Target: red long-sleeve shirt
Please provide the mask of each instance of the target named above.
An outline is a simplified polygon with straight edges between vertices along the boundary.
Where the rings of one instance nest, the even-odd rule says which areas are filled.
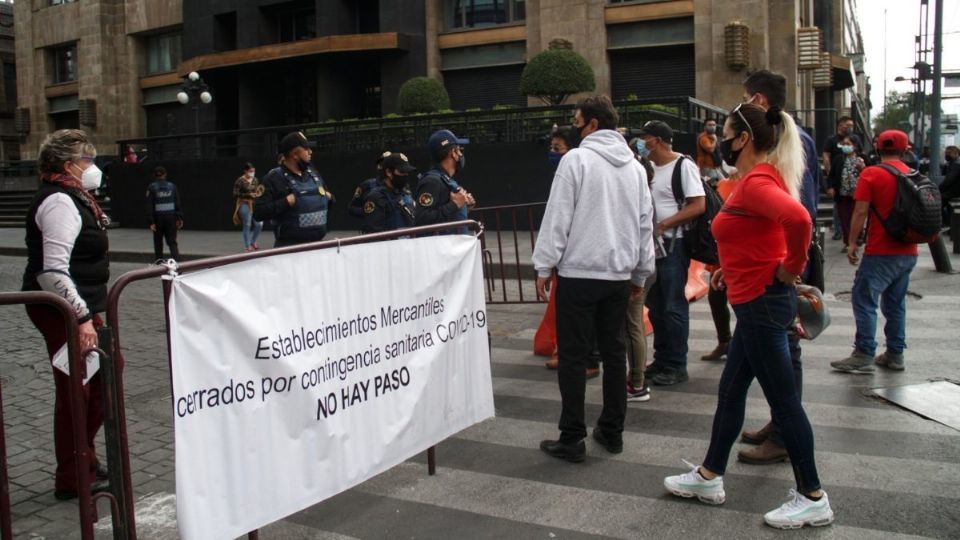
[[[765,293],[765,287],[774,282],[777,265],[781,264],[791,273],[800,274],[805,267],[812,229],[810,216],[800,202],[791,197],[779,172],[770,164],[762,164],[753,168],[736,186],[712,224],[712,231],[717,242],[721,268],[724,272],[728,300],[732,305],[752,301]]]

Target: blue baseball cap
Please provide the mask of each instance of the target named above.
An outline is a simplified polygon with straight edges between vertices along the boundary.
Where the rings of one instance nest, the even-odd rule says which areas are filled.
[[[443,129],[435,132],[428,138],[428,148],[432,158],[438,161],[446,156],[446,152],[452,145],[461,146],[469,144],[469,139],[463,139],[457,138],[455,134],[449,130]]]

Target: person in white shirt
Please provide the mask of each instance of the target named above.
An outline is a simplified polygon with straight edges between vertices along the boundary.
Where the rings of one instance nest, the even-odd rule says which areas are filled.
[[[656,280],[647,292],[646,303],[649,310],[649,318],[654,330],[654,361],[646,372],[654,385],[671,385],[688,381],[687,362],[689,327],[689,306],[685,292],[690,259],[682,241],[684,225],[697,218],[706,210],[705,195],[699,169],[694,161],[672,150],[673,130],[663,121],[650,121],[643,126],[640,133],[654,165],[654,176],[651,189],[656,215],[655,235],[663,239],[666,254],[656,260]],[[675,177],[682,192],[678,194],[675,189]]]
[[[652,204],[645,172],[622,136],[616,132],[618,117],[610,99],[604,95],[583,99],[577,106],[572,129],[574,138],[581,138],[580,146],[563,155],[556,172],[533,255],[538,295],[546,301],[551,273],[557,271],[556,293],[558,350],[559,354],[558,380],[562,401],[559,440],[543,440],[539,448],[549,455],[572,462],[584,461],[586,432],[584,405],[587,360],[595,337],[603,363],[603,408],[593,433],[593,438],[613,454],[622,452],[622,434],[626,408],[626,372],[624,327],[628,301],[631,296],[639,296],[654,267]]]
[[[24,273],[22,291],[48,291],[62,297],[74,308],[79,326],[79,344],[82,351],[98,346],[96,329],[103,325],[98,313],[105,311],[109,273],[107,226],[109,221],[89,191],[99,187],[103,175],[95,164],[96,150],[82,130],[59,130],[48,136],[41,145],[38,160],[41,184],[29,208],[26,223],[27,265]],[[54,439],[57,462],[54,497],[61,500],[76,498],[81,487],[76,471],[79,448],[75,449],[68,375],[53,367],[55,390],[54,419]],[[80,436],[87,444],[85,457],[90,480],[97,479],[89,488],[94,492],[106,489],[106,471],[98,465],[93,442],[103,421],[101,376],[99,372],[92,376],[85,390],[89,392],[84,402],[87,422],[86,432]],[[45,305],[29,305],[27,315],[44,337],[51,360],[67,341],[65,322],[58,309]]]

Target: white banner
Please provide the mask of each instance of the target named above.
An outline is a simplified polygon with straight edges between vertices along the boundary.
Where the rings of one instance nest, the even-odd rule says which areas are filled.
[[[373,477],[450,436],[494,414],[479,242],[472,236],[454,235],[390,241],[265,258],[175,277],[170,300],[170,329],[175,429],[178,526],[183,539],[232,539],[310,506]]]

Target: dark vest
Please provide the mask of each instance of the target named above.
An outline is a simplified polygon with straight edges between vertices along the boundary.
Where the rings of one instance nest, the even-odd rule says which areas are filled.
[[[327,232],[329,201],[322,178],[310,167],[299,177],[282,167],[280,173],[288,184],[291,193],[295,195],[296,201],[295,205],[278,219],[277,246],[305,243],[322,240]]]
[[[155,181],[148,186],[148,190],[153,193],[153,211],[155,215],[173,214],[177,213],[176,202],[176,186],[169,181],[161,183]]]
[[[386,210],[386,230],[394,230],[412,227],[414,223],[414,213],[415,207],[413,199],[410,193],[406,190],[396,191],[382,184],[376,187],[372,190],[383,194],[387,201]]]
[[[108,241],[107,232],[99,226],[92,211],[78,198],[60,187],[45,182],[32,200],[26,220],[26,242],[28,253],[27,267],[24,273],[22,291],[37,291],[41,289],[35,277],[43,270],[43,240],[42,233],[36,223],[36,215],[39,207],[46,198],[56,193],[65,193],[70,196],[78,210],[82,220],[81,229],[74,245],[69,262],[69,272],[81,297],[86,302],[91,313],[103,312],[106,308],[107,284],[109,277]]]

